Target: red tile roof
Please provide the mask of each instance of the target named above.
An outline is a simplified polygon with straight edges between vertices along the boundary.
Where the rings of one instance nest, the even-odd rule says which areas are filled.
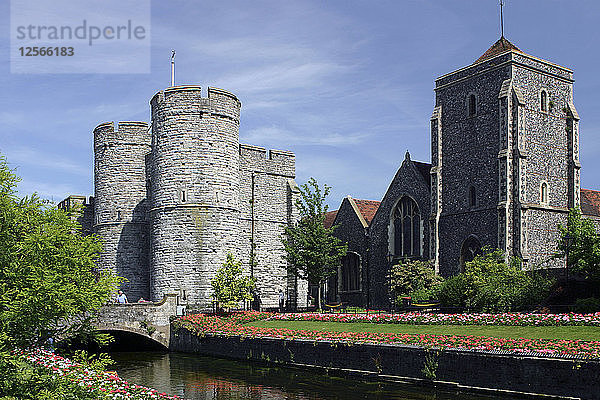
[[[359,211],[367,223],[370,224],[381,202],[379,201],[369,200],[353,199]]]
[[[581,189],[580,193],[581,205],[581,212],[585,215],[600,216],[600,191],[596,191],[587,189]]]
[[[494,57],[495,56],[510,50],[518,52],[523,53],[523,52],[509,41],[502,36],[498,41],[493,44],[485,53],[474,62],[475,63],[481,62]]]
[[[335,211],[329,211],[326,213],[325,214],[324,225],[327,229],[332,227],[338,212],[338,210],[333,210]]]

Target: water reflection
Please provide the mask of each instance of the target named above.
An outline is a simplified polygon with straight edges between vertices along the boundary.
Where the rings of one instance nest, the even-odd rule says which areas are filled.
[[[188,399],[215,400],[267,400],[296,399],[300,400],[367,399],[448,400],[466,400],[491,399],[486,397],[465,394],[442,392],[427,388],[387,383],[364,382],[357,379],[346,379],[292,369],[269,367],[261,364],[174,353],[140,352],[142,353],[111,353],[117,363],[115,369],[123,379]]]

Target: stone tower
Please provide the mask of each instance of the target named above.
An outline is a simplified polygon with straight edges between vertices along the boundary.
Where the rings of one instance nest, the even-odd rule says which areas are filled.
[[[557,224],[566,222],[568,207],[579,206],[579,182],[578,115],[573,104],[573,78],[571,70],[525,54],[503,37],[471,65],[436,79],[436,103],[431,120],[432,157],[431,182],[432,209],[431,218],[431,252],[441,273],[446,276],[456,272],[484,246],[502,249],[508,256],[520,256],[529,268],[565,266],[562,260],[550,260],[558,237]]]
[[[178,86],[159,91],[151,100],[151,134],[147,123],[139,122],[121,122],[116,129],[113,123],[100,124],[94,131],[95,179],[95,196],[81,222],[94,219],[94,226],[83,226],[84,231],[97,233],[105,244],[98,263],[99,268],[110,269],[128,280],[122,288],[133,303],[142,298],[158,301],[166,294],[179,293],[181,302],[195,309],[210,309],[212,305],[211,281],[230,253],[243,264],[245,273],[256,278],[255,293],[263,307],[278,306],[279,290],[283,291],[290,305],[306,306],[307,282],[288,276],[281,237],[286,227],[297,220],[298,213],[294,206],[299,194],[295,180],[295,155],[290,151],[275,150],[239,143],[240,102],[233,93],[210,87],[204,97],[199,86]],[[85,197],[72,196],[60,203],[64,209],[76,201],[85,203]]]
[[[128,279],[123,286],[129,297],[137,299],[141,297],[148,298],[149,294],[148,247],[148,223],[146,217],[146,174],[145,157],[150,151],[151,140],[147,122],[120,122],[116,130],[113,122],[99,124],[94,130],[94,153],[95,163],[94,170],[95,190],[94,213],[94,232],[103,240],[104,248],[98,261],[98,267],[112,270],[118,275]]]
[[[197,86],[180,86],[168,88],[157,93],[151,100],[152,130],[152,151],[149,162],[149,173],[151,190],[149,216],[151,223],[150,269],[150,291],[153,300],[159,300],[166,293],[179,291],[188,303],[201,307],[209,307],[212,293],[210,282],[230,251],[239,258],[239,137],[239,120],[241,103],[234,95],[224,90],[209,88],[207,97],[202,97],[201,88]]]

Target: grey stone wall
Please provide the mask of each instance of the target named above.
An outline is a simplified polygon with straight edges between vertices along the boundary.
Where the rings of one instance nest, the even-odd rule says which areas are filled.
[[[506,63],[508,56],[502,56],[486,62],[479,63],[444,76],[436,81],[436,107],[441,107],[441,132],[436,132],[436,136],[441,136],[441,154],[432,159],[433,167],[440,167],[441,203],[438,212],[439,270],[442,275],[448,276],[459,272],[461,245],[469,236],[474,235],[483,246],[487,245],[494,248],[498,246],[498,207],[499,190],[498,186],[499,121],[498,96],[504,80],[510,78],[510,68]],[[476,98],[476,109],[474,115],[469,115],[468,98],[472,93]],[[469,191],[471,187],[475,187],[476,201],[474,206],[470,206]]]
[[[417,204],[421,215],[422,255],[421,259],[429,259],[429,248],[430,228],[429,224],[431,204],[430,189],[429,184],[410,159],[410,157],[406,157],[391,183],[369,227],[369,281],[368,285],[370,308],[390,307],[387,286],[387,275],[391,265],[387,258],[391,250],[390,245],[390,235],[392,212],[403,196],[410,196]]]
[[[437,229],[431,243],[437,242],[438,253],[431,256],[438,261],[441,274],[446,276],[459,272],[462,243],[470,236],[475,236],[483,246],[502,249],[509,256],[518,256],[524,259],[529,267],[564,267],[564,260],[548,260],[555,247],[558,223],[566,223],[566,209],[579,205],[579,184],[578,115],[573,105],[572,88],[572,71],[520,53],[509,52],[443,76],[436,81],[436,110],[432,122],[432,137],[433,189],[438,188],[438,193],[433,193],[434,207],[431,226]],[[476,98],[476,112],[471,116],[468,111],[468,98],[472,93]],[[548,185],[548,204],[542,204],[540,192],[543,181]],[[544,89],[548,95],[546,111],[541,110],[540,94]],[[476,191],[476,203],[473,207],[469,201],[469,189],[472,185]],[[436,208],[437,197],[441,197]]]
[[[558,224],[566,225],[568,207],[579,206],[579,165],[573,171],[571,167],[579,160],[577,122],[571,121],[576,131],[570,133],[567,127],[572,116],[571,110],[573,101],[572,92],[572,72],[566,69],[528,56],[515,54],[512,72],[514,85],[519,88],[525,103],[523,117],[519,122],[519,146],[526,154],[525,170],[520,172],[523,176],[521,202],[524,207],[531,206],[523,215],[523,231],[526,251],[523,255],[527,260],[530,267],[540,267],[561,268],[565,266],[564,260],[549,260],[555,249],[558,238]],[[543,181],[548,184],[548,204],[543,204],[541,200],[541,186]],[[547,111],[542,110],[540,97],[543,90],[547,93]]]
[[[209,88],[207,97],[203,97],[199,86],[182,86],[169,88],[157,93],[151,101],[153,126],[152,131],[151,202],[150,217],[152,222],[151,241],[151,277],[150,288],[153,301],[169,292],[180,291],[190,305],[201,308],[210,308],[212,291],[210,283],[230,252],[239,259],[240,254],[237,244],[239,224],[239,172],[239,113],[241,104],[234,95],[222,90]]]
[[[314,368],[329,373],[346,373],[352,376],[366,376],[377,379],[407,379],[415,383],[434,384],[438,387],[445,387],[453,390],[487,392],[492,396],[505,395],[528,398],[535,394],[593,399],[600,399],[600,363],[596,360],[574,359],[552,359],[540,354],[518,355],[505,352],[485,352],[451,349],[439,350],[433,349],[427,350],[414,346],[381,344],[334,343],[327,341],[243,338],[231,336],[197,336],[183,328],[176,332],[173,328],[169,350],[244,360],[253,360],[303,368]],[[432,367],[434,376],[432,380],[423,374],[426,364]]]
[[[74,218],[81,228],[81,233],[84,235],[89,235],[93,233],[94,217],[94,197],[89,197],[89,201],[85,196],[71,195],[60,202],[56,207],[62,210],[68,211],[80,206],[79,213],[71,218]]]
[[[286,262],[283,257],[285,253],[281,240],[286,225],[295,219],[289,214],[296,211],[288,208],[288,202],[295,201],[296,195],[291,190],[295,185],[295,156],[292,152],[277,150],[268,151],[261,147],[244,144],[239,145],[240,158],[239,172],[240,176],[240,237],[238,241],[240,246],[241,258],[249,272],[250,255],[252,241],[255,245],[255,257],[256,263],[251,272],[257,280],[257,291],[263,307],[277,307],[279,290],[283,291],[287,298],[295,298],[298,284],[294,279],[288,280]],[[300,306],[305,306],[305,293],[300,299]]]
[[[147,207],[146,196],[146,175],[145,158],[150,149],[150,136],[147,123],[141,122],[120,122],[116,130],[113,122],[97,125],[94,131],[94,184],[95,190],[94,213],[94,231],[103,241],[104,249],[99,258],[98,263],[99,268],[106,268],[127,279],[122,288],[133,301],[141,297],[148,298],[149,294],[148,251],[148,228],[146,216]]]
[[[328,279],[327,290],[327,301],[334,303],[339,301],[351,306],[365,306],[367,302],[366,296],[367,292],[368,282],[367,264],[368,260],[368,243],[367,230],[360,220],[348,197],[343,199],[335,219],[335,224],[337,227],[334,231],[334,236],[347,244],[349,253],[355,253],[359,256],[360,262],[359,266],[360,276],[360,283],[358,291],[344,291],[341,280],[342,276],[341,267],[338,268],[337,275]]]

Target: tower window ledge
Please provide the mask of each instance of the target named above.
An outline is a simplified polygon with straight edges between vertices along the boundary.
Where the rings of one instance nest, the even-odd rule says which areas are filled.
[[[521,204],[521,209],[527,209],[531,208],[532,209],[545,210],[559,212],[564,213],[568,213],[569,209],[566,207],[560,207],[542,204],[532,203],[525,203]]]

